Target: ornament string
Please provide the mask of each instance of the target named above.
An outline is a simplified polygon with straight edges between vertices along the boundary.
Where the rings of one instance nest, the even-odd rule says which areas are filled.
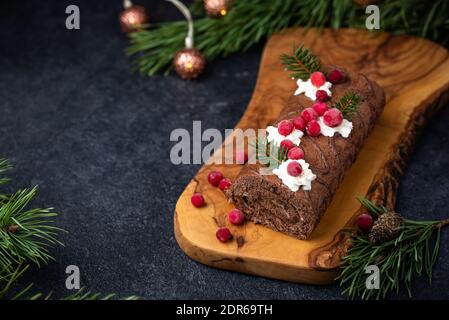
[[[194,39],[193,32],[194,34],[193,24],[193,20],[191,14],[189,10],[181,1],[177,0],[165,0],[169,2],[170,2],[178,8],[185,17],[188,23],[188,31],[187,35],[185,39],[185,47],[188,49],[192,49],[194,45]]]

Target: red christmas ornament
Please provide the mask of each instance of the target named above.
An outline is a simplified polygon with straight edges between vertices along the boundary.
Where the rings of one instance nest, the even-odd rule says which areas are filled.
[[[124,0],[124,6],[125,10],[121,12],[119,19],[120,25],[123,32],[126,33],[137,31],[142,28],[143,25],[148,24],[149,18],[146,10],[143,6],[131,4],[133,3],[129,0]]]

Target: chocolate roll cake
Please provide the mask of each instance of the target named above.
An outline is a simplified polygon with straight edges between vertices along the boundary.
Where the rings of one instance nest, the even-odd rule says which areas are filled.
[[[261,164],[246,164],[239,175],[227,192],[229,199],[244,213],[246,218],[250,220],[299,239],[307,239],[315,228],[329,205],[339,185],[355,160],[358,153],[384,107],[385,99],[383,90],[379,85],[362,74],[349,74],[343,71],[346,76],[342,83],[331,85],[331,96],[327,102],[327,106],[334,106],[348,92],[354,92],[360,99],[358,106],[346,123],[350,123],[349,131],[333,132],[330,137],[325,131],[330,129],[318,120],[321,125],[321,134],[317,135],[306,132],[301,136],[299,146],[303,151],[303,160],[298,161],[302,167],[303,175],[309,171],[310,179],[300,187],[289,184],[289,177],[274,174],[268,175],[261,175],[259,171]],[[317,103],[306,94],[293,95],[288,101],[280,116],[272,126],[276,126],[283,120],[291,120],[299,117],[304,109]],[[329,66],[327,70],[343,70],[335,67]]]

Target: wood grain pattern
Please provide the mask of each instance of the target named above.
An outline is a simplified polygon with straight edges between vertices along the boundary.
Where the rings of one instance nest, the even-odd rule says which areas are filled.
[[[449,102],[449,54],[445,49],[427,40],[409,36],[393,36],[383,33],[374,36],[366,31],[353,29],[325,30],[319,35],[316,30],[291,29],[272,36],[266,45],[262,58],[257,82],[251,101],[237,128],[265,128],[268,123],[276,119],[289,96],[294,92],[296,85],[283,70],[279,60],[279,54],[291,51],[292,43],[304,43],[326,63],[338,64],[352,71],[360,71],[378,82],[385,90],[387,101],[385,109],[354,164],[347,175],[320,223],[308,240],[302,241],[249,222],[240,227],[229,226],[225,216],[233,207],[218,188],[214,188],[207,183],[207,175],[210,170],[216,169],[222,171],[227,178],[234,179],[241,169],[241,165],[216,165],[211,163],[221,155],[216,153],[208,163],[203,166],[181,195],[176,205],[174,222],[175,236],[181,248],[192,258],[210,266],[290,281],[320,284],[330,283],[336,276],[341,257],[346,250],[347,240],[341,229],[352,224],[360,208],[355,196],[364,195],[379,203],[393,208],[400,178],[403,174],[417,135],[431,116]],[[234,240],[226,244],[219,243],[214,236],[217,226],[228,225],[234,235]],[[200,209],[193,208],[189,200],[194,191],[200,192],[205,196],[207,205]],[[224,143],[232,143],[232,135]]]

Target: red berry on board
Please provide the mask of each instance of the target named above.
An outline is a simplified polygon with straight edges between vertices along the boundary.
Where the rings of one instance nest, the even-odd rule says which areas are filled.
[[[317,87],[320,87],[325,84],[326,80],[324,74],[318,71],[312,73],[310,78],[313,85]]]
[[[307,124],[306,131],[309,136],[315,137],[321,134],[321,128],[319,124],[316,120],[312,120]]]
[[[191,202],[194,206],[198,208],[204,206],[205,202],[204,197],[199,193],[194,193],[191,198]]]
[[[235,225],[241,225],[244,221],[244,214],[238,209],[232,209],[228,214],[228,218],[229,222]]]
[[[283,150],[285,152],[287,152],[294,147],[295,147],[294,143],[290,140],[289,139],[285,139],[281,141],[280,146]]]
[[[321,116],[329,109],[325,102],[317,102],[311,107],[314,109],[318,116]]]
[[[366,213],[362,213],[364,214],[360,214],[357,218],[357,221],[356,221],[358,228],[362,229],[360,230],[368,231],[372,228],[373,224],[373,220],[372,216]]]
[[[237,164],[245,164],[248,160],[248,153],[244,150],[239,149],[235,151],[235,160]]]
[[[336,69],[333,69],[328,75],[328,80],[333,84],[337,84],[343,82],[345,76],[344,75],[342,72]]]
[[[289,120],[282,120],[278,125],[278,133],[284,136],[288,136],[293,130],[293,123]]]
[[[208,175],[208,182],[212,185],[216,187],[218,186],[220,182],[223,178],[223,174],[221,172],[217,171],[211,171]]]
[[[232,235],[229,229],[225,227],[220,227],[216,232],[216,236],[218,240],[224,243],[232,239]]]
[[[294,147],[288,151],[288,159],[297,160],[304,159],[304,151],[299,147]]]
[[[227,189],[231,186],[232,183],[230,179],[226,178],[222,179],[219,183],[219,188],[223,191]]]
[[[316,100],[320,102],[323,102],[327,100],[328,99],[328,95],[326,91],[322,90],[318,90],[316,93]]]
[[[300,164],[296,161],[291,161],[287,166],[287,173],[292,176],[295,177],[299,176],[302,172],[302,168]]]
[[[335,127],[341,125],[341,124],[343,120],[343,116],[341,112],[341,111],[336,108],[331,108],[325,112],[323,116],[323,123],[330,127]]]
[[[316,112],[313,108],[309,107],[310,108],[305,108],[301,113],[301,118],[307,123],[313,120],[316,120],[318,116]]]
[[[301,117],[297,117],[292,120],[295,129],[302,131],[306,130],[305,129],[306,124],[305,120]]]

